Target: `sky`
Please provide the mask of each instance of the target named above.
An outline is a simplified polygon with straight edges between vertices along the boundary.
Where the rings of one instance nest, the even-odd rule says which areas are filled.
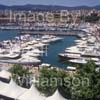
[[[19,5],[32,4],[37,4],[50,5],[56,5],[69,6],[79,6],[83,5],[90,6],[100,5],[100,0],[0,0],[0,4],[9,5]]]

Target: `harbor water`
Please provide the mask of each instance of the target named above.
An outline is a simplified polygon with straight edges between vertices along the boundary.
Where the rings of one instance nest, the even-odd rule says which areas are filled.
[[[48,63],[54,66],[65,68],[69,65],[65,64],[64,64],[59,61],[59,59],[58,54],[62,52],[64,52],[65,48],[72,46],[76,45],[75,44],[74,40],[78,39],[76,38],[78,37],[70,36],[60,36],[64,39],[63,40],[58,42],[52,43],[50,44],[48,48],[47,55],[44,55],[42,58],[43,63]],[[19,33],[18,30],[0,30],[0,41],[12,39],[20,34],[17,33]],[[79,33],[78,30],[77,32]]]

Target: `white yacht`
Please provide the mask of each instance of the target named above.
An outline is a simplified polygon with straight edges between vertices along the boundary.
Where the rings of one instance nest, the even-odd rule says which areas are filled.
[[[69,71],[75,71],[76,69],[76,67],[68,66],[67,69]]]
[[[67,54],[67,57],[70,58],[80,58],[82,56],[79,54]]]
[[[21,52],[19,48],[13,49],[15,48],[8,50],[4,49],[6,50],[1,53],[0,54],[0,59],[4,59],[7,58],[12,59],[19,58],[21,56]]]
[[[67,53],[80,54],[84,52],[82,51],[80,51],[79,48],[75,47],[76,48],[66,49],[65,52]]]
[[[48,46],[48,44],[40,43],[36,44],[34,44],[34,47],[38,48],[39,46],[40,48],[43,47]]]
[[[34,38],[34,40],[28,42],[27,44],[29,45],[33,45],[38,43],[38,40],[37,42]]]
[[[22,50],[28,51],[34,49],[36,47],[32,46],[28,45],[30,46],[23,47]]]
[[[35,49],[31,50],[31,53],[38,54],[43,54],[45,52],[43,51],[38,49]]]
[[[52,42],[54,42],[62,40],[62,38],[58,37],[53,37],[53,38],[49,40]]]
[[[42,40],[43,38],[42,42],[46,43],[47,41],[47,43],[52,42],[54,42],[62,40],[62,38],[56,36],[50,35],[44,35],[46,36],[42,36]]]
[[[40,68],[45,67],[50,67],[52,65],[45,63],[41,63],[43,64],[39,65]]]
[[[53,37],[49,35],[43,35],[45,36],[40,37],[45,40],[45,39],[49,39]]]
[[[19,54],[17,53],[18,54],[14,53],[10,53],[8,54],[0,54],[0,59],[4,59],[7,58],[11,59],[15,59],[20,57],[20,52]]]
[[[62,58],[80,58],[82,56],[79,54],[67,53],[61,53],[58,55]]]
[[[42,62],[40,60],[34,57],[28,56],[24,55],[26,56],[24,56],[19,59],[18,58],[18,63],[27,64],[36,64]]]
[[[17,64],[37,64],[42,63],[40,62],[42,61],[37,58],[26,55],[25,55],[20,58],[15,60],[13,59],[2,60],[1,58],[0,62],[2,63],[6,63]]]
[[[1,49],[0,47],[0,54],[4,53],[6,50],[5,49]]]
[[[81,58],[79,59],[73,59],[69,60],[69,62],[79,64],[86,64],[87,62],[85,59]]]
[[[48,43],[52,42],[48,39],[44,40],[41,40],[42,43]]]
[[[41,55],[42,54],[31,52],[33,51],[28,51],[22,55],[27,55],[31,57],[40,57]]]

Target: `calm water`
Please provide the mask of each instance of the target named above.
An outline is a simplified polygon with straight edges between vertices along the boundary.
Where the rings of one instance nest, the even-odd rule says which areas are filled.
[[[49,63],[55,66],[61,67],[65,68],[67,65],[68,64],[63,64],[59,62],[59,59],[58,54],[62,52],[64,52],[65,48],[68,47],[75,45],[75,44],[74,40],[78,38],[74,37],[66,36],[62,36],[63,40],[62,41],[50,44],[50,47],[49,45],[47,56],[43,56],[43,62],[45,63]],[[12,39],[19,34],[16,34],[19,32],[15,30],[7,30],[5,31],[0,31],[0,41],[10,39]]]
[[[16,36],[18,35],[18,31],[14,30],[5,30],[7,31],[0,30],[0,41],[11,39],[12,39]]]
[[[45,63],[49,63],[56,66],[60,67],[64,67],[64,69],[67,65],[66,63],[66,65],[59,62],[59,59],[58,54],[62,52],[64,52],[65,48],[68,47],[75,45],[75,44],[74,40],[78,38],[74,37],[66,36],[68,37],[63,36],[63,40],[60,42],[53,43],[49,46],[48,51],[48,55],[44,57],[43,56],[43,60]]]

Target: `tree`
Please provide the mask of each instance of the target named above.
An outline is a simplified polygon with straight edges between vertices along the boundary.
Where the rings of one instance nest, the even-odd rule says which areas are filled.
[[[100,100],[100,70],[98,71],[96,70],[96,66],[94,62],[90,61],[88,61],[88,63],[84,65],[81,65],[77,66],[77,68],[75,74],[72,75],[74,76],[71,76],[63,70],[51,69],[44,68],[41,70],[41,74],[39,78],[39,82],[37,86],[40,91],[44,93],[48,96],[53,94],[56,89],[58,88],[61,94],[68,99],[69,98],[71,98],[73,100]],[[56,77],[57,81],[58,82],[54,81],[49,80],[51,79],[55,79]],[[64,80],[67,79],[67,81]],[[55,85],[56,84],[58,85]]]
[[[64,78],[68,77],[68,74],[63,70],[58,70],[55,68],[52,69],[44,68],[41,70],[41,74],[39,78],[39,83],[37,85],[38,89],[42,92],[48,96],[52,95],[55,91],[57,89],[59,89],[60,92],[65,98],[67,94],[68,97],[70,93],[69,88],[67,88],[66,86],[64,87]],[[66,87],[66,89],[65,88]]]
[[[83,79],[87,78],[89,80],[89,84],[87,85],[85,82],[83,85],[83,83],[78,86],[75,86],[73,85],[71,90],[72,92],[71,91],[72,95],[72,99],[75,100],[100,100],[100,72],[97,72],[96,69],[96,64],[95,66],[94,62],[90,61],[88,63],[78,68],[76,73],[75,78],[79,78],[81,81],[81,83]]]
[[[84,21],[84,22],[88,22],[93,23],[98,22],[100,18],[98,15],[99,14],[93,13],[92,14],[87,16],[83,15],[85,16],[80,16],[80,19]]]
[[[26,86],[30,84],[26,83],[29,82],[30,75],[32,74],[29,70],[29,68],[25,68],[23,65],[19,64],[15,64],[9,71],[12,73],[12,77],[16,82],[17,84],[23,86],[24,87],[28,87]]]

